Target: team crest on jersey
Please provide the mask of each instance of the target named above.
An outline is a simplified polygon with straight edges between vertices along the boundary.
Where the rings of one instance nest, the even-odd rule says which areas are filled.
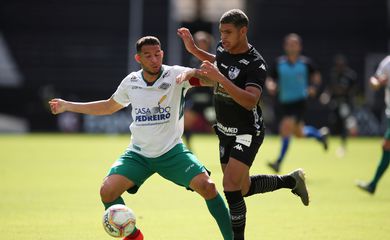
[[[171,85],[172,84],[164,82],[157,88],[165,90],[169,88]]]
[[[234,66],[230,66],[228,72],[229,78],[232,80],[236,78],[237,78],[238,74],[239,76],[240,70],[240,69]]]

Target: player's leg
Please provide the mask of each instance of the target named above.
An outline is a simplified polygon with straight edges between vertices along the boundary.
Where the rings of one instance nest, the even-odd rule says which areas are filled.
[[[302,169],[298,169],[286,175],[266,175],[262,174],[249,176],[249,169],[243,176],[241,182],[241,189],[243,197],[248,197],[256,194],[270,192],[280,189],[284,188],[291,189],[293,193],[301,197],[301,199],[304,205],[309,205],[309,199],[308,192],[306,187],[304,173]],[[237,159],[244,164],[250,168],[263,141],[264,135],[257,136],[252,136],[252,143],[248,146],[244,146],[243,151],[239,151],[235,148],[232,149],[230,153],[231,157]],[[236,167],[234,168],[240,169]]]
[[[128,151],[119,158],[113,165],[110,170],[108,176],[104,180],[100,190],[101,199],[106,209],[115,204],[125,204],[121,196],[125,191],[132,193],[136,193],[139,188],[147,178],[149,178],[154,172],[150,168],[147,161],[141,156],[133,152]],[[125,240],[143,240],[143,234],[139,229],[135,228],[133,232],[128,236],[123,239]]]
[[[131,188],[135,185],[132,181],[125,177],[121,175],[117,174],[112,174],[114,175],[107,176],[104,180],[100,189],[100,193],[101,199],[106,209],[113,205],[118,204],[125,204],[121,196],[125,191]]]
[[[163,177],[181,186],[188,188],[197,192],[205,199],[209,211],[217,223],[224,240],[230,240],[233,238],[232,233],[229,213],[224,201],[218,192],[214,183],[209,176],[206,169],[192,153],[182,144],[178,144],[171,150],[169,152],[158,158],[153,159],[153,168]]]
[[[381,178],[387,169],[390,163],[390,121],[388,118],[388,125],[387,130],[384,137],[384,141],[382,147],[382,156],[379,163],[374,176],[372,180],[367,184],[363,182],[358,182],[358,187],[372,194],[374,194],[378,183]]]
[[[295,134],[297,137],[301,137],[314,138],[323,145],[323,147],[326,151],[328,148],[328,141],[327,137],[329,133],[329,129],[326,127],[319,129],[309,125],[304,125],[304,118],[306,110],[306,106],[307,104],[306,100],[302,100],[295,103],[294,108],[294,114],[296,121],[297,124],[295,130]]]
[[[271,163],[267,165],[272,168],[275,172],[279,172],[280,171],[280,167],[283,161],[288,150],[290,144],[291,136],[294,130],[295,121],[293,117],[291,116],[287,116],[282,119],[280,126],[280,134],[282,139],[281,143],[281,147],[279,155],[275,162]]]
[[[216,221],[222,234],[224,238],[229,240],[233,239],[232,227],[231,226],[230,215],[228,210],[223,199],[217,190],[215,184],[208,175],[208,174],[204,172],[199,174],[192,179],[190,183],[190,188],[200,194],[205,200],[209,211]]]
[[[101,199],[106,209],[115,204],[121,204],[125,205],[125,204],[121,196],[124,192],[131,188],[135,186],[134,182],[123,176],[118,174],[107,176],[104,180],[100,190]],[[129,235],[124,238],[124,240],[143,240],[143,235],[141,231],[136,227],[133,232]]]
[[[327,137],[329,133],[329,132],[328,128],[324,127],[320,129],[315,128],[314,126],[306,125],[302,125],[301,127],[300,125],[301,133],[302,131],[304,137],[311,138],[315,138],[318,142],[322,144],[324,148],[324,150],[327,150],[328,148]]]

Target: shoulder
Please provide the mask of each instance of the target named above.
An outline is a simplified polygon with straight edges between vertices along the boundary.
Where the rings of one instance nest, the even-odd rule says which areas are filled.
[[[285,63],[289,60],[287,60],[287,56],[285,55],[281,55],[283,56],[279,56],[275,59],[275,63],[279,64],[281,63]]]
[[[312,61],[309,57],[302,55],[300,56],[299,57],[299,61],[300,61],[306,64],[311,64],[312,62]]]
[[[133,72],[129,74],[123,79],[121,84],[131,85],[132,84],[136,83],[141,80],[142,80],[141,73],[141,71],[136,71],[138,72]]]
[[[390,66],[390,55],[389,55],[383,59],[380,64],[380,65],[387,66],[387,67]]]
[[[217,56],[222,54],[226,52],[222,45],[222,42],[221,41],[217,44],[216,49],[216,54]]]

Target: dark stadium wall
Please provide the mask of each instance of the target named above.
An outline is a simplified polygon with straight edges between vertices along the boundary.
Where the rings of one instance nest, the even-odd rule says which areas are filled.
[[[348,58],[350,66],[357,72],[358,76],[360,94],[364,94],[365,78],[365,63],[367,55],[373,53],[388,53],[389,31],[387,0],[368,1],[362,0],[333,0],[321,1],[299,0],[295,1],[285,0],[247,0],[247,12],[251,19],[249,37],[261,52],[268,63],[272,63],[276,57],[283,54],[282,42],[285,35],[292,32],[300,34],[303,40],[304,54],[312,58],[318,66],[322,74],[324,84],[327,84],[334,55],[342,53]],[[308,121],[319,126],[327,124],[326,109],[317,101],[312,101],[309,107]]]
[[[83,101],[110,97],[116,86],[127,72],[128,50],[129,1],[116,0],[106,1],[102,0],[86,1],[77,1],[73,0],[63,1],[38,0],[32,1],[24,0],[12,1],[1,1],[0,15],[1,31],[18,65],[25,80],[22,88],[12,90],[13,94],[1,94],[0,108],[2,112],[20,115],[29,119],[31,130],[36,131],[51,130],[55,129],[54,117],[50,115],[46,106],[47,99],[54,96]],[[12,97],[12,101],[4,101],[5,97]],[[9,89],[0,89],[0,91],[9,92]]]
[[[26,0],[2,0],[0,4],[0,30],[24,78],[24,87],[11,89],[0,86],[0,112],[7,113],[28,118],[32,131],[48,131],[57,129],[55,119],[48,111],[46,101],[54,95],[72,100],[86,101],[109,97],[122,79],[127,74],[129,59],[128,48],[135,43],[128,43],[129,37],[130,1],[112,0],[108,2],[104,0],[84,1],[69,0],[65,1],[41,0],[30,1]],[[386,0],[365,1],[361,0],[337,0],[319,1],[299,0],[295,1],[285,0],[247,0],[246,11],[251,20],[249,39],[260,51],[270,64],[276,56],[282,54],[282,39],[287,33],[296,32],[303,37],[304,53],[313,58],[320,68],[325,84],[328,80],[333,56],[338,53],[344,53],[348,58],[351,66],[358,74],[360,88],[364,87],[364,65],[367,54],[388,52],[388,42],[387,9]],[[167,49],[168,33],[169,1],[144,0],[142,19],[139,20],[142,25],[142,35],[156,35],[161,39],[163,49]],[[322,125],[327,111],[315,102],[309,107],[317,114],[309,116],[308,121],[316,125]]]

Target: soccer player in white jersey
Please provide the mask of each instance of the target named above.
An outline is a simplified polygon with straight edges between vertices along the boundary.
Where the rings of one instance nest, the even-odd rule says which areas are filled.
[[[191,86],[191,82],[176,83],[176,76],[192,69],[179,66],[168,66],[162,64],[163,58],[160,42],[156,37],[148,36],[138,40],[136,44],[137,53],[134,58],[141,66],[141,70],[129,74],[120,84],[115,92],[109,99],[90,102],[71,102],[56,98],[49,101],[50,107],[53,114],[57,114],[67,111],[95,115],[105,115],[112,114],[131,104],[133,121],[130,126],[132,136],[130,145],[123,155],[113,164],[107,176],[104,180],[100,190],[101,199],[106,209],[115,204],[125,204],[121,196],[125,191],[134,194],[149,177],[156,173],[176,184],[195,191],[203,197],[211,214],[216,221],[225,240],[233,239],[229,212],[214,183],[210,178],[206,169],[190,151],[186,148],[181,139],[184,127],[183,123],[184,95]],[[124,239],[128,240],[133,239],[142,240],[144,235],[137,229]],[[194,84],[200,81],[194,77]]]
[[[376,90],[382,87],[386,88],[385,89],[385,100],[386,108],[385,112],[387,120],[387,127],[386,131],[384,135],[384,140],[382,146],[382,156],[373,178],[369,183],[358,181],[357,186],[361,189],[371,194],[374,194],[378,183],[388,167],[390,162],[390,54],[381,61],[381,62],[374,76],[373,75],[370,79],[371,86]]]

